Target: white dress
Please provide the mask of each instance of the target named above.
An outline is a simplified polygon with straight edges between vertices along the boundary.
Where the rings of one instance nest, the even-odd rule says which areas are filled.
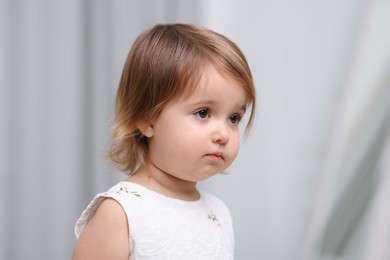
[[[120,182],[105,193],[98,194],[84,211],[76,224],[75,230],[77,239],[86,225],[95,213],[98,207],[105,198],[113,198],[122,206],[127,218],[129,229],[129,247],[132,253],[129,259],[133,260],[140,259],[176,259],[181,260],[200,259],[204,260],[211,259],[230,260],[234,255],[234,241],[232,221],[229,210],[221,200],[206,192],[200,192],[200,199],[196,201],[186,201],[170,198],[150,190],[140,185],[129,182]]]

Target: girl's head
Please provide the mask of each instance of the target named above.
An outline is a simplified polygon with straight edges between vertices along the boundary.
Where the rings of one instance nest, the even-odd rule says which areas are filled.
[[[248,132],[253,121],[255,106],[255,91],[251,73],[247,61],[238,47],[224,36],[200,26],[181,24],[168,24],[166,25],[157,25],[145,31],[137,38],[130,51],[125,64],[117,93],[116,101],[113,137],[114,141],[110,153],[111,159],[125,172],[132,173],[140,163],[147,159],[148,151],[148,139],[142,132],[142,127],[157,119],[167,104],[193,92],[204,74],[211,66],[227,79],[234,81],[243,88],[246,95],[247,104],[250,108],[250,113],[245,132]]]

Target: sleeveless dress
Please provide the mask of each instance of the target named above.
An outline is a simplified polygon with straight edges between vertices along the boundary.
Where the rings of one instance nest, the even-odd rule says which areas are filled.
[[[84,211],[76,224],[75,231],[77,239],[100,205],[105,198],[113,198],[122,206],[127,218],[129,229],[129,248],[132,253],[129,259],[134,260],[142,259],[165,260],[169,259],[176,260],[186,260],[197,259],[201,260],[214,259],[226,260],[233,259],[234,253],[234,239],[231,215],[225,204],[218,198],[206,192],[200,192],[200,199],[196,201],[185,201],[171,198],[152,191],[140,185],[130,182],[120,182],[106,192],[98,194]]]

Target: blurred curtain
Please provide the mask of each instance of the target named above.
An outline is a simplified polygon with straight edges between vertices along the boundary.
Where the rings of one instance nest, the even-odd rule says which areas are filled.
[[[70,259],[75,239],[73,229],[76,219],[95,194],[105,189],[124,176],[115,172],[104,157],[108,148],[114,96],[124,60],[135,37],[146,28],[158,22],[182,22],[199,23],[226,35],[238,43],[250,62],[258,91],[259,107],[256,127],[242,149],[230,176],[220,176],[209,181],[204,185],[227,202],[234,216],[236,233],[236,259],[301,260],[302,246],[319,174],[323,164],[330,129],[334,128],[334,137],[329,150],[306,244],[307,260],[327,259],[380,260],[390,256],[385,245],[389,240],[389,208],[386,204],[390,189],[389,168],[389,49],[389,0],[349,0],[345,1],[273,0],[256,1],[214,0],[185,1],[181,0],[52,0],[1,0],[0,8],[0,259]],[[344,78],[346,65],[352,63],[350,81],[344,86],[340,83]],[[361,24],[364,28],[361,38],[354,42],[355,31]],[[360,11],[366,5],[366,20],[360,21]],[[350,52],[357,54],[354,62],[350,61]],[[339,98],[345,87],[345,101]],[[355,44],[360,47],[350,51]]]
[[[94,194],[101,191],[123,176],[115,173],[108,162],[104,159],[110,135],[110,120],[112,116],[114,96],[123,63],[132,42],[139,33],[156,22],[183,19],[182,15],[196,23],[198,17],[198,3],[190,2],[183,6],[182,1],[83,1],[5,0],[0,2],[0,169],[0,259],[70,259],[75,239],[73,229],[75,221]]]
[[[367,2],[366,16],[362,23],[361,37],[357,42],[357,47],[354,51],[355,55],[346,88],[345,97],[339,114],[330,146],[315,208],[307,240],[305,256],[307,260],[319,259],[340,260],[344,259],[363,260],[390,260],[390,206],[389,202],[390,194],[390,0],[375,0]]]

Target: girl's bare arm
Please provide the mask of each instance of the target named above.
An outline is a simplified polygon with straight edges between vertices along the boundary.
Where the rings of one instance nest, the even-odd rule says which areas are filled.
[[[129,248],[129,230],[125,213],[119,203],[113,199],[107,198],[101,204],[92,218],[81,233],[74,250],[72,260],[88,260],[90,259],[97,260],[103,259],[108,260],[128,260],[130,255]]]

